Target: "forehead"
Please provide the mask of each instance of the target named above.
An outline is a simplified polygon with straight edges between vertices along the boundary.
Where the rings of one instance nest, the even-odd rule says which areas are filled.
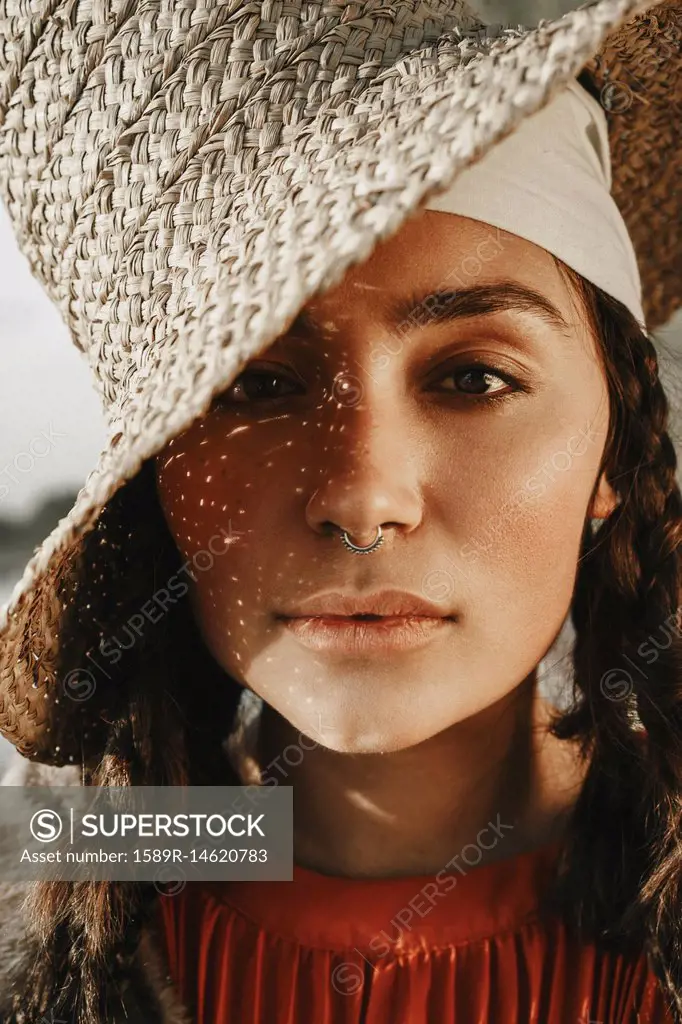
[[[408,318],[421,325],[432,321],[436,306],[450,304],[461,315],[478,315],[488,311],[504,290],[511,299],[516,286],[518,302],[530,310],[532,292],[540,302],[545,299],[547,322],[561,329],[570,318],[569,299],[566,285],[549,253],[533,243],[489,224],[441,211],[421,210],[411,217],[397,233],[377,244],[366,260],[348,269],[340,282],[306,304],[295,319],[290,331],[303,336],[316,332],[326,333],[357,322],[396,326]]]
[[[420,327],[504,311],[533,315],[558,331],[567,332],[572,319],[568,291],[550,253],[529,241],[482,222],[438,211],[421,211],[405,223],[398,233],[378,244],[364,263],[351,267],[337,285],[309,301],[298,314],[287,333],[303,338],[323,335],[332,336],[342,330],[364,325]]]

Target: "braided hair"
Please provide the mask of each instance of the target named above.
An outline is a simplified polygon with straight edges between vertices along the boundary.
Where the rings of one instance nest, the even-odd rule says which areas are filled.
[[[675,479],[676,455],[668,430],[668,404],[660,379],[656,349],[623,305],[555,259],[593,332],[608,387],[610,411],[608,436],[594,490],[603,471],[621,502],[597,531],[586,517],[570,614],[576,636],[573,654],[573,693],[570,707],[556,712],[550,728],[556,737],[573,742],[589,764],[581,791],[567,822],[564,850],[548,903],[554,902],[570,929],[607,947],[647,953],[677,1022],[682,1022],[682,954],[678,914],[682,846],[678,839],[682,809],[682,641],[678,628],[682,499]],[[232,722],[242,688],[210,658],[185,599],[118,661],[107,742],[99,762],[83,766],[83,783],[97,786],[239,784],[222,752],[221,741]],[[158,1007],[133,1005],[128,989],[142,928],[163,896],[152,882],[35,882],[26,907],[35,946],[15,987],[21,992],[6,1023],[19,1024],[67,1008],[75,1024],[108,1024],[115,1012],[149,1018]],[[88,573],[94,584],[86,607],[81,600],[73,619],[73,641],[93,646],[176,569],[181,560],[160,510],[151,460],[110,502],[83,546],[88,566],[99,559],[100,571]],[[124,573],[128,606],[108,606],[103,580],[112,572]],[[116,571],[107,565],[106,550],[117,550]]]
[[[102,661],[102,650],[109,649],[107,703],[101,714],[107,725],[100,753],[82,764],[82,785],[104,787],[214,785],[236,786],[241,784],[224,752],[223,741],[232,728],[242,688],[222,671],[203,644],[186,595],[168,605],[164,616],[136,635],[131,626],[146,601],[182,573],[181,557],[167,526],[155,490],[154,463],[150,459],[106,506],[92,532],[85,537],[80,563],[89,567],[84,577],[78,569],[62,593],[66,613],[59,646],[70,664],[87,664],[89,655]],[[31,1024],[40,1020],[67,1018],[71,1024],[109,1024],[127,1021],[137,1024],[161,1018],[161,1007],[141,976],[136,956],[143,928],[157,912],[159,900],[172,898],[172,883],[121,881],[33,882],[23,908],[28,934],[28,949],[13,978],[11,995],[0,993],[1,1024]]]
[[[577,740],[590,765],[571,817],[564,857],[565,875],[556,892],[569,925],[607,945],[646,950],[677,1020],[682,1018],[682,953],[679,917],[682,849],[679,838],[682,809],[682,636],[680,629],[682,499],[676,480],[677,457],[668,429],[669,406],[660,378],[657,351],[624,307],[556,259],[559,268],[582,301],[598,344],[609,392],[610,415],[609,430],[595,489],[602,471],[620,498],[619,504],[596,534],[585,524],[570,615],[575,632],[572,706],[556,717],[551,730],[559,738]]]

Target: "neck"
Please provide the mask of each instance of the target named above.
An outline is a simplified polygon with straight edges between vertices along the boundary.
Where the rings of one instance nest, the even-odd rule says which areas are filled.
[[[548,734],[549,707],[539,695],[532,675],[502,700],[469,719],[451,726],[417,746],[391,753],[363,754],[338,753],[318,744],[302,752],[302,758],[281,758],[286,746],[298,746],[299,731],[264,702],[255,759],[258,772],[294,788],[294,861],[324,874],[369,877],[433,874],[466,847],[463,860],[472,865],[506,858],[557,839],[585,775],[573,748]],[[268,769],[277,758],[277,771]]]

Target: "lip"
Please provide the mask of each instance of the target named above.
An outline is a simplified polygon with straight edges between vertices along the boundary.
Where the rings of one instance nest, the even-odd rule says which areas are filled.
[[[453,617],[437,605],[411,592],[396,590],[383,590],[364,595],[339,592],[327,592],[310,597],[296,608],[284,611],[280,617],[287,618],[332,617],[349,617],[362,614],[368,614],[384,616],[423,617],[440,619]]]
[[[310,598],[298,608],[277,616],[291,633],[304,645],[318,652],[350,654],[385,653],[389,651],[405,651],[420,648],[431,642],[455,620],[455,616],[446,614],[434,604],[412,593],[394,590],[385,590],[362,596],[348,593],[330,592]],[[379,616],[370,620],[353,618],[360,615]]]
[[[312,616],[282,619],[285,627],[304,645],[317,652],[355,654],[385,653],[391,651],[405,651],[420,648],[431,642],[452,623],[452,619],[444,617],[408,616],[388,616],[372,621],[360,620],[345,616]]]

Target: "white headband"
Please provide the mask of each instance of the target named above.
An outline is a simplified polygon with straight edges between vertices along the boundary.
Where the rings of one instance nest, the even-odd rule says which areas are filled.
[[[641,284],[635,253],[624,220],[611,194],[611,161],[606,117],[600,105],[575,79],[542,109],[523,121],[516,130],[492,147],[478,162],[461,172],[449,190],[428,200],[422,208],[459,214],[497,226],[541,246],[627,307],[646,331],[641,298]]]

